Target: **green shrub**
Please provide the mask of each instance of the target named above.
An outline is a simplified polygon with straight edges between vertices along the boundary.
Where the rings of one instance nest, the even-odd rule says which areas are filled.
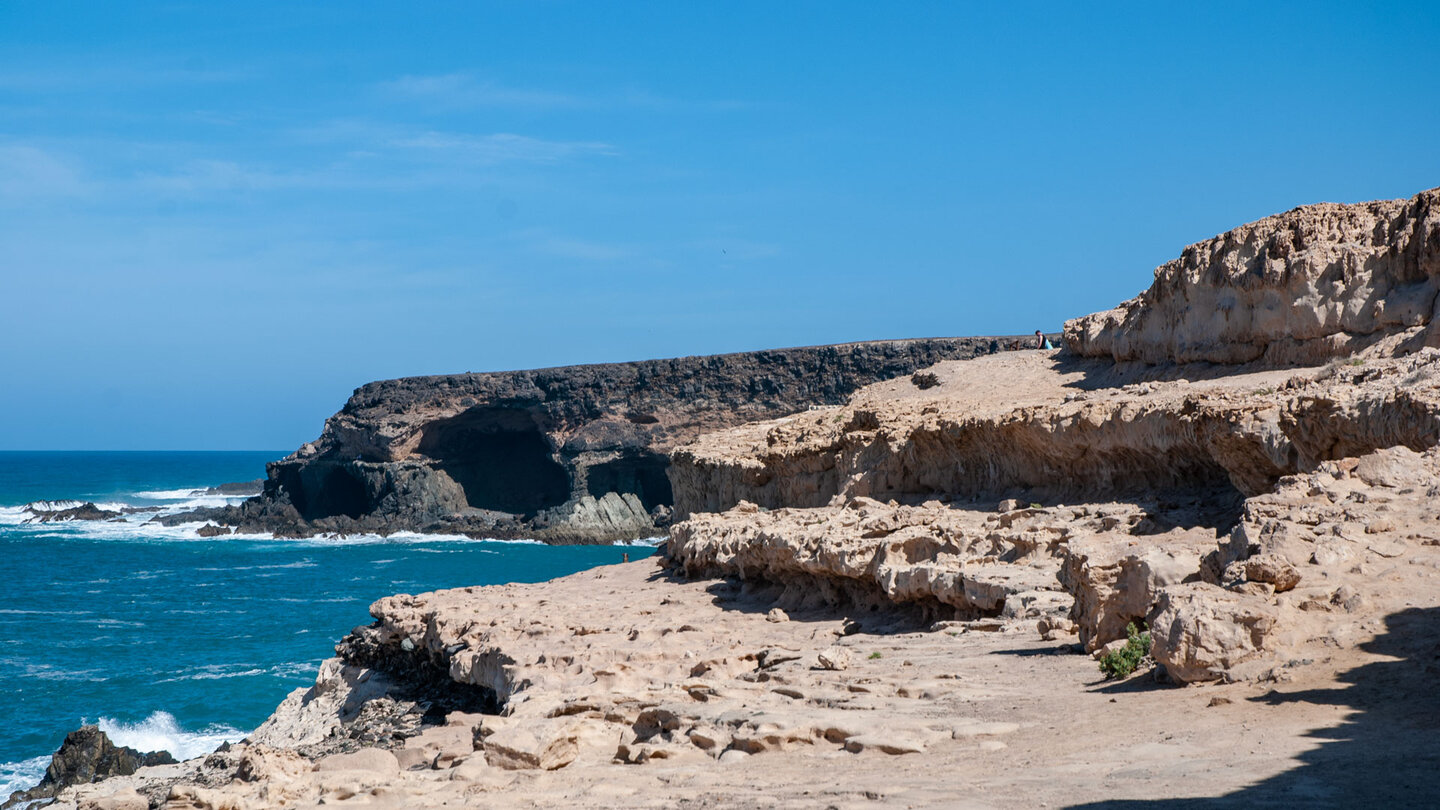
[[[877,651],[871,653],[868,657],[868,659],[873,660],[882,658],[881,652]]]
[[[1029,504],[1029,508],[1034,509],[1043,509],[1043,505],[1038,502],[1033,502]]]
[[[1149,633],[1140,629],[1135,622],[1130,622],[1126,628],[1128,639],[1124,647],[1106,654],[1099,660],[1099,667],[1108,679],[1129,677],[1148,655],[1151,643],[1151,638]]]

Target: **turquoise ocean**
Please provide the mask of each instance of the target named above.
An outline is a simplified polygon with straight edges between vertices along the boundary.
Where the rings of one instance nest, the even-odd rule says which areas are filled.
[[[98,723],[119,744],[192,758],[249,732],[293,689],[310,685],[319,664],[348,630],[371,621],[367,606],[382,596],[460,586],[540,581],[652,551],[630,547],[564,547],[416,534],[277,540],[264,535],[201,539],[194,525],[169,528],[146,525],[153,512],[114,522],[25,523],[24,504],[41,500],[93,501],[103,507],[162,507],[168,511],[244,500],[203,494],[206,487],[264,477],[264,462],[284,456],[281,452],[0,452],[0,728],[0,799],[37,783],[65,734],[85,723]]]

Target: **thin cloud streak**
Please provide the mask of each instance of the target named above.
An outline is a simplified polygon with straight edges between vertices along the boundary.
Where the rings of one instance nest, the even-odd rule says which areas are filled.
[[[5,145],[0,143],[0,200],[23,202],[47,199],[87,196],[94,190],[73,160],[40,148],[25,144]]]
[[[430,76],[410,75],[380,83],[377,88],[385,94],[439,103],[449,106],[509,106],[527,108],[572,108],[589,106],[585,99],[569,94],[506,87],[493,82],[483,81],[466,72]]]
[[[18,71],[0,71],[0,90],[42,92],[56,92],[124,89],[145,86],[228,83],[255,79],[259,74],[252,69],[152,68],[112,65],[87,69],[45,69]]]
[[[376,87],[382,94],[452,109],[478,107],[510,107],[537,110],[594,110],[617,109],[690,110],[710,112],[725,112],[745,109],[756,106],[749,102],[724,100],[714,101],[697,101],[668,98],[645,90],[632,88],[614,92],[586,96],[535,89],[509,87],[468,72],[459,72],[437,75],[407,75],[380,83]]]
[[[474,135],[430,131],[414,136],[391,141],[390,145],[404,149],[424,151],[447,159],[459,159],[471,163],[486,165],[516,162],[553,163],[567,158],[587,155],[614,156],[619,152],[613,145],[599,142],[569,141],[553,141],[510,133]]]

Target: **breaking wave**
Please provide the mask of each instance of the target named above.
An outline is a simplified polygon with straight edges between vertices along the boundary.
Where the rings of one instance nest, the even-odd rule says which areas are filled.
[[[47,755],[32,758],[17,762],[0,763],[0,796],[8,797],[13,791],[27,790],[38,785],[43,777],[51,758]]]
[[[129,747],[142,752],[167,751],[177,759],[183,761],[210,753],[225,742],[238,742],[246,733],[226,725],[210,725],[199,731],[188,731],[181,728],[172,714],[157,710],[144,720],[131,724],[124,723],[108,717],[101,717],[96,725],[117,745]]]

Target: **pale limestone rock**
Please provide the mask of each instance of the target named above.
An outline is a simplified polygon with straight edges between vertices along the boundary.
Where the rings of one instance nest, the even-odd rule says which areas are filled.
[[[1201,555],[1216,545],[1213,535],[1200,531],[1176,531],[1163,536],[1141,537],[1108,534],[1070,541],[1060,578],[1074,598],[1070,616],[1088,653],[1115,641],[1124,641],[1129,623],[1144,620],[1152,609],[1162,588],[1199,576]]]
[[[835,671],[843,671],[849,667],[851,658],[851,651],[847,648],[836,646],[824,648],[817,656],[818,665],[823,669]]]
[[[271,716],[247,738],[252,742],[276,748],[295,747],[320,743],[332,735],[342,724],[355,716],[366,702],[388,694],[395,686],[384,674],[366,668],[347,665],[338,659],[331,658],[322,663],[314,685],[308,689],[297,689],[290,693]]]
[[[227,791],[211,789],[190,785],[175,785],[169,792],[164,806],[165,810],[250,810],[246,801],[241,797]]]
[[[1419,344],[1436,325],[1434,307],[1440,287],[1440,192],[1437,188],[1408,199],[1345,205],[1322,203],[1271,216],[1186,248],[1181,257],[1158,268],[1151,288],[1113,310],[1066,322],[1065,342],[1081,356],[1154,363],[1322,362],[1329,357],[1346,355],[1394,335],[1405,349]]]
[[[292,750],[276,749],[257,743],[253,743],[245,747],[240,757],[235,777],[245,782],[264,782],[274,780],[291,780],[311,770],[313,766],[311,762]]]
[[[1280,593],[1292,590],[1298,585],[1302,578],[1296,567],[1286,560],[1274,554],[1262,554],[1248,558],[1244,564],[1244,576],[1248,581],[1272,584],[1275,592]]]
[[[353,752],[329,755],[315,763],[314,770],[322,772],[333,771],[360,771],[380,775],[393,774],[401,770],[396,755],[387,750],[378,748],[363,748]]]
[[[537,721],[520,725],[513,725],[484,738],[483,745],[485,759],[490,765],[509,770],[537,769],[552,770],[563,767],[574,761],[580,751],[578,737],[572,723],[556,721]]]
[[[132,788],[125,788],[107,796],[82,799],[78,804],[78,810],[149,810],[149,804],[147,799]]]
[[[1427,470],[1420,454],[1402,445],[1383,449],[1358,459],[1354,469],[1354,475],[1371,486],[1387,488],[1422,487],[1433,485],[1435,477]]]
[[[1172,679],[1182,682],[1221,680],[1231,668],[1264,654],[1267,638],[1276,625],[1277,612],[1266,600],[1225,590],[1202,582],[1162,588],[1149,620],[1152,643],[1151,654]]]
[[[853,736],[845,741],[845,750],[857,753],[870,750],[878,751],[892,755],[902,755],[922,752],[925,748],[924,742],[898,735],[875,734]]]

